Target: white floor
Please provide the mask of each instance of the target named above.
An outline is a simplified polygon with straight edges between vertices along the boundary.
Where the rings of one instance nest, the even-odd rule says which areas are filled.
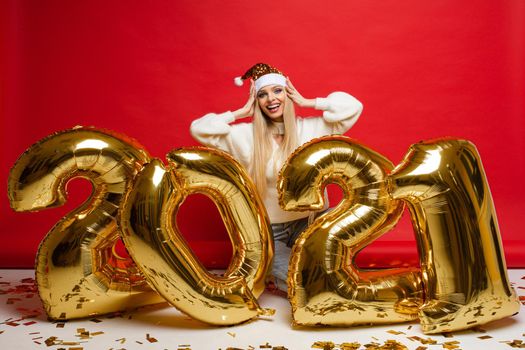
[[[344,343],[360,343],[359,349],[398,349],[480,349],[509,349],[525,345],[525,309],[516,316],[488,324],[479,329],[466,331],[449,335],[427,336],[422,333],[417,322],[385,326],[355,327],[344,328],[294,329],[290,326],[290,306],[285,298],[266,293],[261,296],[260,305],[275,308],[278,313],[271,319],[261,319],[234,327],[209,327],[191,319],[168,306],[149,308],[117,317],[101,317],[96,319],[55,323],[47,321],[34,286],[32,270],[0,270],[0,348],[4,350],[41,349],[65,350],[98,349],[114,350],[127,349],[172,349],[176,350],[219,349],[276,349],[309,349],[313,348],[341,350],[357,348],[345,347]],[[525,300],[525,270],[509,270],[509,276],[517,293]],[[378,347],[370,347],[373,342]]]

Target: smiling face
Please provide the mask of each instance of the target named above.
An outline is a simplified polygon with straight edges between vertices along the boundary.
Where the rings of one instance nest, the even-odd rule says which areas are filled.
[[[286,95],[286,92],[284,87],[280,85],[267,85],[269,86],[262,87],[257,93],[256,97],[261,110],[265,116],[269,118],[273,121],[282,122],[283,120],[284,107]]]

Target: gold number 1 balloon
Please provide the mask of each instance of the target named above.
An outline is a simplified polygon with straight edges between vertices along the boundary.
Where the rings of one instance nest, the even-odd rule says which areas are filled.
[[[176,150],[167,155],[171,167],[167,170],[160,160],[154,160],[144,168],[138,176],[134,188],[128,195],[122,212],[120,223],[123,229],[123,239],[131,255],[155,289],[174,306],[196,319],[215,325],[231,325],[240,323],[261,315],[271,315],[274,311],[260,308],[256,298],[263,292],[265,279],[273,254],[272,244],[266,212],[247,174],[235,160],[223,152],[205,148],[189,148]],[[231,263],[223,277],[208,273],[186,243],[176,224],[175,215],[186,197],[194,193],[202,193],[210,197],[218,207],[232,242],[234,252]],[[199,213],[198,218],[206,221],[206,213]]]
[[[417,317],[418,306],[422,303],[422,289],[419,269],[360,270],[353,261],[358,252],[393,227],[399,219],[404,207],[402,202],[389,198],[385,178],[393,166],[385,157],[342,136],[331,136],[309,142],[293,153],[281,171],[278,184],[281,206],[286,210],[312,210],[324,208],[324,185],[331,181],[341,186],[344,192],[344,198],[336,208],[320,217],[298,237],[292,251],[288,275],[289,297],[292,307],[294,323],[301,325],[346,325],[392,323],[412,320]]]
[[[449,332],[469,328],[512,315],[518,312],[520,306],[515,293],[509,283],[497,220],[491,195],[479,155],[474,145],[466,141],[449,139],[423,142],[412,146],[402,162],[393,172],[389,180],[393,198],[402,199],[408,203],[418,243],[425,293],[425,302],[420,311],[420,319],[424,333]]]
[[[39,293],[49,319],[68,319],[85,317],[133,308],[148,304],[164,302],[162,298],[150,288],[130,258],[122,258],[115,253],[114,246],[119,237],[115,218],[122,199],[134,176],[150,156],[134,141],[112,133],[91,128],[77,128],[51,135],[33,145],[18,159],[9,176],[8,192],[11,206],[17,211],[33,211],[62,205],[66,199],[65,185],[71,179],[77,177],[88,179],[93,184],[93,194],[85,203],[58,222],[41,242],[36,259],[36,279]]]

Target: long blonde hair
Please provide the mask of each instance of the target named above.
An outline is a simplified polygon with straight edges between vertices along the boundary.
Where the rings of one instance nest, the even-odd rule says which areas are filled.
[[[256,98],[255,103],[255,109],[253,119],[253,139],[254,143],[253,154],[253,160],[250,172],[255,183],[259,193],[263,198],[267,190],[266,177],[266,168],[269,160],[272,154],[272,136],[270,128],[272,121],[263,114]],[[276,168],[272,171],[278,171],[277,164],[285,161],[288,156],[293,152],[298,145],[298,138],[296,124],[296,116],[293,101],[286,96],[283,114],[283,118],[285,131],[283,136],[283,140],[279,147],[276,162]]]

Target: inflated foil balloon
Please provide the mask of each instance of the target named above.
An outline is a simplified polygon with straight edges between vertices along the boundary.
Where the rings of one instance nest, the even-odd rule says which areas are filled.
[[[213,325],[232,325],[247,321],[260,315],[272,315],[274,310],[263,309],[258,305],[257,298],[263,291],[265,278],[273,256],[273,250],[267,214],[248,175],[234,159],[223,152],[206,148],[177,149],[168,154],[170,168],[166,169],[160,160],[154,160],[144,168],[138,176],[133,190],[129,193],[121,214],[121,221],[124,241],[131,255],[155,289],[175,307],[194,318]],[[228,269],[222,277],[208,272],[188,246],[178,228],[175,219],[178,209],[188,195],[202,192],[215,202],[220,212],[233,245],[233,257]],[[206,220],[206,212],[198,214],[202,220]]]
[[[286,210],[314,210],[324,208],[324,186],[330,182],[339,184],[344,192],[344,198],[335,209],[321,216],[299,236],[292,250],[288,274],[289,294],[295,325],[347,325],[393,323],[417,319],[418,306],[422,303],[422,288],[419,270],[415,268],[372,270],[360,270],[353,262],[358,252],[393,227],[401,216],[404,207],[402,202],[390,199],[387,190],[386,175],[394,167],[386,158],[344,136],[327,136],[307,143],[292,154],[279,174],[278,189],[282,208]]]
[[[395,168],[389,180],[393,198],[402,199],[408,203],[418,243],[425,293],[425,302],[420,311],[420,319],[423,331],[428,334],[455,331],[473,327],[517,313],[520,307],[514,291],[509,283],[497,220],[490,191],[478,152],[473,144],[462,140],[445,139],[423,142],[412,146],[401,164]]]
[[[93,193],[86,202],[59,221],[41,242],[36,259],[36,280],[40,297],[49,319],[73,319],[124,310],[165,301],[151,289],[131,259],[120,257],[113,248],[119,237],[116,221],[117,212],[124,194],[131,185],[133,177],[150,157],[135,141],[108,131],[80,127],[51,135],[32,145],[17,161],[9,174],[8,193],[12,208],[17,211],[33,211],[62,205],[66,200],[65,184],[72,178],[81,177],[90,180],[93,186]]]

